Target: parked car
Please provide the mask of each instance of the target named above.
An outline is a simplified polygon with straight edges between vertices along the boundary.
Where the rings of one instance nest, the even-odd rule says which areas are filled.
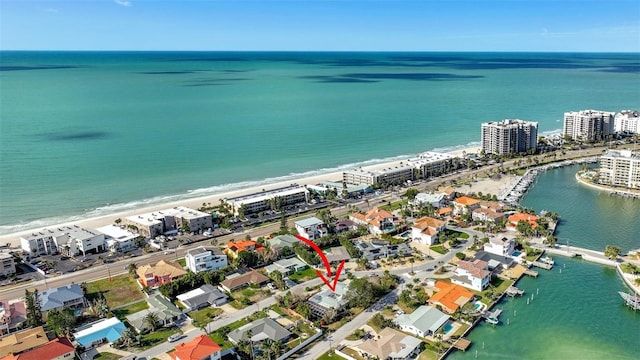
[[[179,340],[185,336],[182,334],[176,333],[178,334],[174,334],[168,337],[168,342],[174,342]]]

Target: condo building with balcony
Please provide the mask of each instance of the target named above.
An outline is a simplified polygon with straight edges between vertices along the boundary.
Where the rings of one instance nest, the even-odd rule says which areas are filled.
[[[610,112],[594,110],[582,110],[580,111],[564,112],[563,135],[575,140],[590,142],[603,140],[607,136],[613,134],[614,128],[614,112]]]
[[[516,119],[507,119],[500,122],[487,122],[481,124],[481,146],[483,151],[487,154],[505,155],[510,154],[526,153],[531,150],[535,151],[537,148],[537,143],[538,123]]]

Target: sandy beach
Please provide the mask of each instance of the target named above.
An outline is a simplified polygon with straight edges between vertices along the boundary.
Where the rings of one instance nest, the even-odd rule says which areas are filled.
[[[215,206],[219,204],[221,199],[249,194],[285,186],[295,183],[302,185],[316,184],[327,181],[341,181],[342,177],[342,172],[334,172],[330,173],[284,181],[258,187],[253,187],[217,194],[207,195],[196,198],[164,203],[100,216],[43,227],[31,229],[4,235],[0,235],[0,244],[10,244],[11,247],[20,247],[20,236],[38,231],[42,229],[53,228],[63,226],[76,225],[87,228],[93,229],[113,223],[115,219],[180,206],[185,206],[190,208],[197,209],[201,207],[203,203],[209,203]],[[399,165],[404,160],[399,160],[363,167],[366,170],[378,170]],[[480,151],[479,146],[456,150],[448,153],[455,156],[462,156],[465,154],[476,153]]]

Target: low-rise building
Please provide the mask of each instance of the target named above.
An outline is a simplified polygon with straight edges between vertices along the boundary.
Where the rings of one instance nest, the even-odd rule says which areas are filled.
[[[279,271],[283,276],[287,276],[299,271],[306,270],[309,266],[299,259],[294,257],[292,258],[282,259],[275,262],[265,267],[264,269],[267,274],[270,274],[274,271]]]
[[[195,232],[205,230],[213,227],[213,218],[210,214],[182,206],[178,206],[173,208],[127,217],[122,221],[131,229],[136,229],[141,236],[153,237],[167,233],[176,232],[181,229],[191,232]]]
[[[451,278],[452,283],[456,284],[478,291],[484,290],[489,284],[491,277],[491,273],[488,269],[488,263],[481,260],[476,260],[472,262],[461,260],[457,262],[457,267],[455,271],[455,275]]]
[[[515,250],[515,238],[509,237],[502,235],[497,235],[489,238],[489,242],[484,244],[484,251],[498,255],[505,256],[510,256]]]
[[[414,180],[414,167],[406,164],[400,164],[392,167],[375,170],[365,170],[361,168],[343,171],[343,183],[358,185],[360,184],[385,186],[392,185],[399,185],[409,180]]]
[[[231,208],[235,215],[239,215],[241,209],[245,214],[250,214],[257,213],[274,208],[274,202],[277,198],[281,201],[281,205],[285,206],[303,203],[307,203],[309,199],[309,190],[296,184],[284,187],[236,197],[223,199]]]
[[[454,207],[453,212],[454,215],[461,215],[469,213],[476,209],[480,208],[480,200],[466,196],[457,197],[453,202]]]
[[[222,348],[206,334],[197,336],[189,342],[182,343],[176,346],[174,351],[170,352],[169,355],[173,360],[221,360]]]
[[[220,269],[228,266],[227,256],[217,249],[209,247],[200,246],[193,249],[189,249],[185,255],[186,267],[190,270],[195,273]]]
[[[425,207],[429,205],[435,209],[438,209],[444,206],[444,200],[446,196],[444,193],[418,193],[414,199],[409,201],[409,205],[410,204],[419,208]]]
[[[16,273],[15,263],[14,258],[11,254],[3,252],[0,252],[0,277],[12,275]]]
[[[88,304],[81,287],[77,284],[71,284],[43,291],[38,294],[41,308],[40,309],[45,317],[47,312],[54,310],[61,311],[65,309],[69,309],[72,310],[75,316],[81,315]]]
[[[0,336],[5,335],[11,332],[14,332],[21,328],[26,320],[26,310],[24,301],[20,300],[0,300]]]
[[[433,335],[449,320],[449,315],[446,314],[433,307],[423,305],[419,307],[410,314],[404,314],[400,315],[396,318],[395,322],[402,331],[408,332],[414,335],[422,337]]]
[[[355,222],[355,223],[368,226],[370,233],[379,235],[386,232],[394,230],[395,228],[403,223],[403,219],[386,210],[379,209],[378,207],[374,207],[365,213],[366,214],[354,213],[350,214],[349,219]]]
[[[85,255],[88,253],[99,253],[104,251],[106,247],[104,234],[95,230],[74,226],[63,226],[53,229],[46,229],[27,235],[20,237],[22,249],[31,255],[36,256],[46,254],[53,254],[60,253],[70,256]]]
[[[118,226],[111,224],[95,229],[105,235],[105,241],[108,249],[113,252],[126,252],[136,249],[135,240],[138,236],[140,236],[130,231],[124,226]]]
[[[205,284],[198,288],[179,295],[177,297],[178,301],[185,307],[185,312],[188,312],[211,306],[216,307],[220,306],[228,302],[228,295],[211,285]]]
[[[421,154],[416,158],[407,159],[407,164],[414,167],[417,171],[419,177],[426,179],[439,176],[448,173],[456,168],[454,162],[459,159],[449,153],[430,152],[426,152]]]
[[[335,264],[339,263],[343,261],[350,261],[351,257],[347,249],[343,246],[337,246],[325,250],[325,256],[330,264]]]
[[[245,252],[260,252],[265,250],[264,246],[257,242],[252,240],[239,240],[237,241],[230,241],[227,245],[224,251],[227,255],[229,257],[233,259],[237,258],[240,253]]]
[[[363,358],[370,359],[393,360],[404,360],[415,359],[421,351],[422,340],[388,327],[378,333],[378,336],[372,337],[361,343],[352,346]]]
[[[322,318],[332,309],[334,310],[336,315],[343,312],[348,302],[345,296],[349,287],[342,282],[338,282],[334,291],[325,287],[318,293],[310,297],[307,302],[310,306],[313,315],[318,318]]]
[[[6,356],[10,354],[18,354],[43,345],[50,341],[42,326],[41,326],[24,330],[0,337],[0,356]]]
[[[305,219],[299,220],[294,222],[294,225],[299,235],[306,238],[310,240],[314,240],[324,236],[328,235],[328,229],[322,220],[315,217],[311,217]]]
[[[428,299],[430,305],[435,306],[439,305],[442,309],[448,313],[453,313],[466,304],[474,298],[474,294],[462,286],[438,280],[435,284],[435,287],[438,291]]]
[[[100,344],[104,342],[113,343],[119,340],[126,328],[126,327],[117,317],[112,317],[110,318],[102,319],[92,323],[79,327],[73,335],[73,337],[78,344],[86,348],[93,346],[95,344]]]
[[[157,318],[157,325],[163,327],[170,326],[183,317],[182,311],[179,309],[172,303],[161,295],[157,294],[148,297],[146,301],[148,304],[148,308],[126,316],[127,322],[137,330],[135,331],[142,332],[151,330],[149,325],[146,320],[147,316],[151,313],[155,314]]]
[[[69,339],[65,337],[60,338],[55,338],[45,344],[17,354],[15,353],[6,356],[0,359],[1,360],[65,360],[74,359],[75,355],[75,348]]]
[[[269,278],[255,270],[251,270],[243,274],[233,274],[228,276],[225,280],[220,283],[221,288],[225,291],[230,292],[246,287],[252,284],[261,286],[269,282],[270,280]]]
[[[162,260],[154,265],[146,265],[138,267],[136,270],[140,284],[150,288],[155,288],[170,282],[187,274],[187,272],[178,265],[172,263],[168,263]]]
[[[237,345],[241,340],[250,341],[255,345],[262,343],[264,340],[269,339],[272,341],[279,341],[284,344],[291,337],[291,333],[272,319],[267,317],[265,318],[258,319],[237,329],[232,331],[228,334],[228,338],[232,343]]]
[[[419,219],[417,219],[412,227],[412,231],[411,235],[413,240],[428,245],[432,245],[438,242],[439,236],[440,233],[445,230],[446,223],[444,221],[426,216]]]

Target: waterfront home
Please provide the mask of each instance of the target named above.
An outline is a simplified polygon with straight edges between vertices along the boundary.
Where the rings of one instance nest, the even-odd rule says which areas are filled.
[[[442,309],[448,313],[453,313],[474,298],[474,294],[462,286],[439,280],[433,286],[438,290],[434,295],[430,297],[428,301],[430,305],[435,306],[439,305]]]
[[[130,216],[123,219],[123,223],[129,227],[136,230],[141,235],[152,238],[162,234],[175,233],[179,230],[191,232],[195,232],[208,229],[213,227],[213,219],[211,214],[181,206],[176,207],[139,215]]]
[[[322,220],[315,217],[311,217],[293,222],[296,229],[299,235],[310,240],[315,240],[321,237],[328,235],[328,229]]]
[[[0,300],[0,336],[13,332],[22,327],[26,319],[26,310],[24,301],[20,300]]]
[[[186,313],[195,310],[207,307],[218,307],[228,302],[228,295],[211,285],[205,284],[198,288],[179,295],[178,294],[177,299],[184,307]]]
[[[350,214],[349,219],[358,224],[364,225],[368,226],[370,233],[378,235],[395,229],[395,228],[403,223],[403,219],[398,217],[390,212],[385,210],[379,209],[378,207],[374,207],[365,213],[366,214],[354,213]]]
[[[291,184],[291,185],[270,190],[264,190],[260,192],[224,199],[224,200],[231,208],[235,215],[239,215],[242,209],[245,215],[257,213],[267,210],[273,209],[277,207],[275,202],[280,201],[282,206],[285,206],[308,202],[309,198],[309,190],[297,184]]]
[[[299,259],[294,257],[294,258],[281,259],[265,267],[264,269],[267,274],[270,274],[274,271],[279,271],[283,276],[287,276],[299,271],[307,269],[308,265],[303,262]]]
[[[484,244],[484,251],[494,254],[502,256],[510,256],[515,250],[515,239],[509,236],[499,234],[489,238],[489,242]]]
[[[528,222],[531,227],[534,228],[538,226],[538,222],[536,221],[540,218],[537,216],[532,214],[520,213],[516,213],[508,216],[508,222],[506,225],[507,230],[517,231],[517,226],[520,221]]]
[[[445,230],[446,222],[430,217],[426,216],[416,220],[414,224],[411,228],[411,236],[413,240],[427,245],[432,245],[438,242],[439,236],[440,233]]]
[[[62,253],[68,256],[86,255],[86,253],[99,253],[104,251],[106,247],[105,238],[104,234],[95,230],[80,227],[76,225],[71,226],[63,226],[53,229],[46,229],[26,235],[20,237],[21,245],[22,249],[32,256],[36,256],[46,254],[53,254]]]
[[[513,257],[508,256],[504,256],[484,251],[477,251],[472,261],[475,260],[481,260],[487,263],[487,269],[493,272],[494,274],[498,272],[502,269],[507,269],[516,263]]]
[[[39,293],[40,309],[46,319],[46,313],[52,310],[56,310],[61,311],[65,309],[72,310],[74,315],[77,316],[81,315],[88,304],[81,287],[77,284],[71,284],[55,288],[46,290]]]
[[[237,258],[241,252],[260,252],[265,250],[264,246],[257,242],[252,240],[240,240],[236,241],[230,241],[227,245],[224,251],[227,255],[229,257],[233,259]]]
[[[179,309],[172,303],[161,295],[158,294],[147,297],[146,301],[149,307],[138,312],[126,316],[127,322],[137,330],[135,331],[142,332],[151,330],[145,319],[150,313],[154,313],[157,318],[157,325],[163,327],[171,325],[183,317],[182,311]]]
[[[246,287],[250,285],[256,285],[260,286],[266,284],[271,280],[269,278],[255,270],[251,270],[243,274],[234,274],[227,276],[225,280],[220,283],[221,288],[225,291],[230,292],[234,291],[238,289]]]
[[[418,193],[413,200],[409,200],[409,204],[421,208],[425,207],[428,205],[435,209],[438,209],[444,206],[444,200],[446,195],[443,193],[434,193],[436,194],[429,193]]]
[[[501,222],[505,218],[505,214],[502,212],[497,212],[490,208],[482,208],[482,207],[473,210],[471,214],[474,221],[481,221],[490,222],[495,224]]]
[[[204,271],[208,271],[215,270],[226,267],[228,265],[227,256],[217,249],[210,247],[200,246],[189,250],[188,250],[185,256],[186,265],[187,269],[191,270],[192,272],[197,273]]]
[[[1,358],[0,360],[54,360],[73,359],[75,356],[75,348],[69,339],[65,337],[55,338],[43,345],[18,353],[13,353]]]
[[[0,337],[0,356],[5,356],[13,353],[14,354],[21,353],[45,344],[50,341],[42,325],[34,328],[24,330],[10,334],[6,336]]]
[[[14,258],[11,254],[2,252],[0,252],[0,277],[5,277],[16,273],[15,263]]]
[[[124,324],[115,317],[104,319],[102,319],[93,323],[79,327],[73,335],[73,337],[78,344],[86,348],[91,346],[105,342],[114,343],[119,339],[126,328]]]
[[[258,345],[267,339],[274,341],[279,341],[284,344],[292,335],[289,331],[272,319],[267,317],[265,318],[258,319],[239,328],[230,332],[227,337],[233,344],[237,345],[241,340],[250,341],[255,345]]]
[[[445,314],[434,307],[422,305],[415,310],[410,314],[404,314],[400,315],[396,318],[395,322],[401,330],[417,336],[424,337],[433,335],[450,319],[449,315]]]
[[[265,241],[268,247],[269,246],[274,253],[281,256],[284,248],[288,248],[290,256],[293,256],[294,252],[293,251],[293,244],[302,242],[295,237],[286,233],[285,235],[279,235]]]
[[[491,278],[491,273],[488,269],[488,264],[486,261],[476,260],[472,262],[461,260],[457,262],[457,267],[455,271],[455,275],[451,278],[452,283],[460,285],[477,291],[481,291],[487,287]]]
[[[454,207],[453,212],[454,215],[463,215],[471,212],[476,209],[480,208],[480,200],[470,197],[466,196],[462,196],[457,198],[452,202]]]
[[[141,266],[136,269],[136,273],[138,276],[138,280],[143,287],[155,288],[170,282],[187,274],[188,273],[177,264],[172,263],[168,263],[162,260],[154,265],[147,265]]]
[[[169,357],[174,360],[221,360],[222,347],[206,335],[198,335],[189,342],[181,343],[175,347],[175,351],[169,352]]]
[[[326,287],[323,287],[322,291],[310,297],[307,301],[311,309],[313,315],[317,318],[321,319],[332,309],[334,310],[336,315],[344,311],[348,302],[345,296],[349,287],[342,282],[338,282],[334,291]]]
[[[125,226],[118,226],[111,224],[109,225],[97,228],[96,230],[104,234],[105,234],[105,242],[108,249],[112,252],[127,252],[136,249],[135,240],[140,236],[128,230],[127,230]]]
[[[358,352],[363,358],[368,359],[401,360],[407,360],[416,358],[421,351],[422,340],[403,333],[390,327],[386,327],[375,336],[371,337],[362,343],[357,343],[351,347]]]

